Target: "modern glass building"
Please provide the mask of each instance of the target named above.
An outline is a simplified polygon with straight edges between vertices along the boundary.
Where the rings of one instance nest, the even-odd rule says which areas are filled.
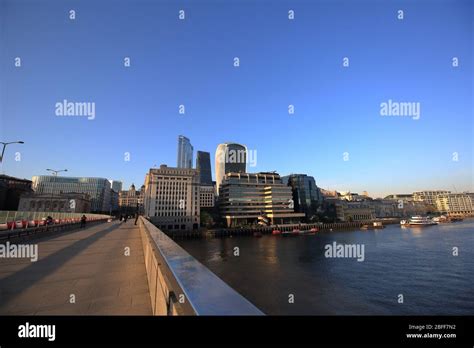
[[[111,185],[108,179],[91,177],[70,177],[48,176],[34,176],[32,179],[32,187],[35,193],[57,195],[63,193],[83,193],[88,194],[91,199],[91,212],[109,212],[111,200],[110,195]]]
[[[197,151],[196,164],[196,169],[199,170],[200,174],[200,181],[201,185],[212,185],[212,174],[211,169],[210,154],[209,152]]]
[[[235,143],[226,143],[222,144],[219,144],[216,150],[215,157],[216,183],[216,190],[219,195],[220,186],[224,178],[225,174],[230,173],[246,173],[247,154],[247,150],[246,146]]]
[[[291,187],[292,191],[295,210],[297,212],[305,213],[308,218],[309,218],[316,213],[318,207],[322,204],[323,198],[319,188],[317,186],[314,177],[303,174],[293,174],[282,177],[282,182]]]
[[[177,168],[192,169],[193,165],[193,147],[190,142],[190,141],[187,137],[180,135],[178,138],[178,149],[177,164]]]

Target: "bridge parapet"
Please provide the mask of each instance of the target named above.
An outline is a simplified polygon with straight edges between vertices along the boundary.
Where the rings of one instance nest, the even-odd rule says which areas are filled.
[[[139,225],[144,251],[145,262],[152,306],[154,315],[264,315],[261,311],[189,254],[164,233],[145,218],[140,217]]]

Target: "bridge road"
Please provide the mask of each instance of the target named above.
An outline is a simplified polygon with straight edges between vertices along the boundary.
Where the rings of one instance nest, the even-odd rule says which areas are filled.
[[[0,258],[0,315],[151,315],[152,313],[141,239],[138,227],[132,219],[126,223],[114,222],[100,224],[86,228],[30,241],[38,244],[38,260],[32,263],[30,259],[10,258]],[[130,256],[125,255],[126,247],[130,247]],[[75,303],[70,303],[71,295],[75,295]]]

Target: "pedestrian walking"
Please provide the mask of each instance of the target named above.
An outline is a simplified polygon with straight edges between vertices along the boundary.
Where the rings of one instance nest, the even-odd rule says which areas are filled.
[[[135,221],[134,225],[137,225],[138,217],[139,219],[139,215],[137,212],[135,215]]]
[[[80,220],[80,228],[84,228],[86,225],[86,221],[87,219],[85,215],[83,215]]]

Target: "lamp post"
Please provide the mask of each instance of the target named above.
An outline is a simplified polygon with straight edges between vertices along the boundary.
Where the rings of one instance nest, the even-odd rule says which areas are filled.
[[[7,145],[12,144],[24,144],[24,142],[22,141],[17,141],[13,142],[0,142],[3,146],[2,152],[0,158],[0,164],[2,161],[4,156],[5,150]]]
[[[66,169],[60,170],[46,169],[46,171],[49,171],[53,173],[53,176],[57,177],[56,176],[59,174],[57,173],[63,172],[67,172],[68,170]]]
[[[48,171],[52,172],[53,178],[54,176],[53,185],[56,181],[56,178],[60,172],[65,172],[69,171],[66,169],[58,170],[50,169],[46,169],[46,171]],[[53,210],[53,186],[51,189],[51,210]]]

